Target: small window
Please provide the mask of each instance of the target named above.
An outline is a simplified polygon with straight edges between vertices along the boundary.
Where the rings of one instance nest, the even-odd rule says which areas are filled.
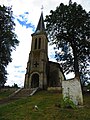
[[[37,37],[35,40],[35,49],[37,49]]]
[[[41,48],[41,38],[39,38],[38,50],[39,49]]]

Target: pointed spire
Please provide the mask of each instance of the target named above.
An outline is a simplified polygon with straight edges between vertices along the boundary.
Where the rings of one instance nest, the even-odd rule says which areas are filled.
[[[41,15],[36,29],[35,33],[43,31],[45,31],[45,28],[43,16],[43,11],[41,11]]]

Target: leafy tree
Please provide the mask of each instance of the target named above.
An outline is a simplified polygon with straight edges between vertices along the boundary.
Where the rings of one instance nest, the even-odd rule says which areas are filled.
[[[9,63],[10,62],[12,61],[11,54],[11,53],[15,48],[17,44],[18,46],[19,40],[18,42],[17,37],[15,33],[14,32],[15,28],[14,30],[15,24],[14,22],[13,19],[14,21],[12,9],[11,7],[0,6],[0,86],[3,86],[5,84],[7,77],[6,78],[7,73],[6,68]]]
[[[87,86],[87,90],[88,88],[90,91],[90,81]]]
[[[75,73],[75,77],[79,77],[80,79],[80,73],[82,73],[82,71],[81,71],[83,67],[85,68],[85,72],[88,66],[86,63],[90,62],[90,12],[86,12],[82,7],[82,6],[77,4],[75,1],[73,4],[71,0],[69,2],[69,5],[65,5],[62,3],[57,7],[55,11],[51,10],[50,13],[50,15],[47,15],[45,20],[46,24],[46,28],[48,35],[51,44],[55,44],[56,55],[55,56],[56,58],[59,62],[62,61],[61,64],[63,68],[64,72],[69,73],[69,72],[73,72]],[[87,60],[88,62],[85,61]],[[87,66],[83,66],[86,65],[87,65]]]
[[[15,82],[14,85],[11,87],[15,88],[19,88],[17,84]]]

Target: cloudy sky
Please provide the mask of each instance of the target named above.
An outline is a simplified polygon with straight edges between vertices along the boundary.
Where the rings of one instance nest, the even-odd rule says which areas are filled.
[[[31,39],[32,41],[31,35],[35,30],[36,27],[41,13],[41,8],[43,4],[44,10],[43,8],[44,17],[49,14],[50,10],[55,10],[56,7],[60,5],[59,4],[63,2],[64,4],[68,4],[69,0],[0,0],[0,5],[12,6],[13,14],[15,18],[15,22],[16,26],[15,28],[15,32],[17,35],[18,39],[20,42],[19,46],[16,47],[16,51],[13,51],[12,56],[13,59],[12,63],[9,64],[7,68],[8,74],[9,72],[8,79],[6,85],[13,85],[15,83],[19,85],[17,86],[22,86],[24,85],[24,81],[26,69],[28,58],[31,46]],[[72,0],[72,2],[77,2],[77,3],[82,5],[85,10],[90,11],[90,0]],[[52,47],[49,47],[49,59],[55,61]],[[69,76],[71,76],[70,74]]]

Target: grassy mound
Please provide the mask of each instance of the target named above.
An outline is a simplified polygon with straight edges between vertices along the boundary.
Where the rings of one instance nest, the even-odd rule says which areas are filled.
[[[7,104],[1,105],[0,106],[0,120],[90,120],[90,95],[84,95],[84,106],[79,108],[73,109],[67,109],[59,108],[61,107],[57,105],[61,103],[60,102],[62,95],[59,93],[43,91],[38,91],[40,92],[37,92],[34,96],[21,99],[17,100]],[[36,105],[37,107],[37,108],[35,107]]]

